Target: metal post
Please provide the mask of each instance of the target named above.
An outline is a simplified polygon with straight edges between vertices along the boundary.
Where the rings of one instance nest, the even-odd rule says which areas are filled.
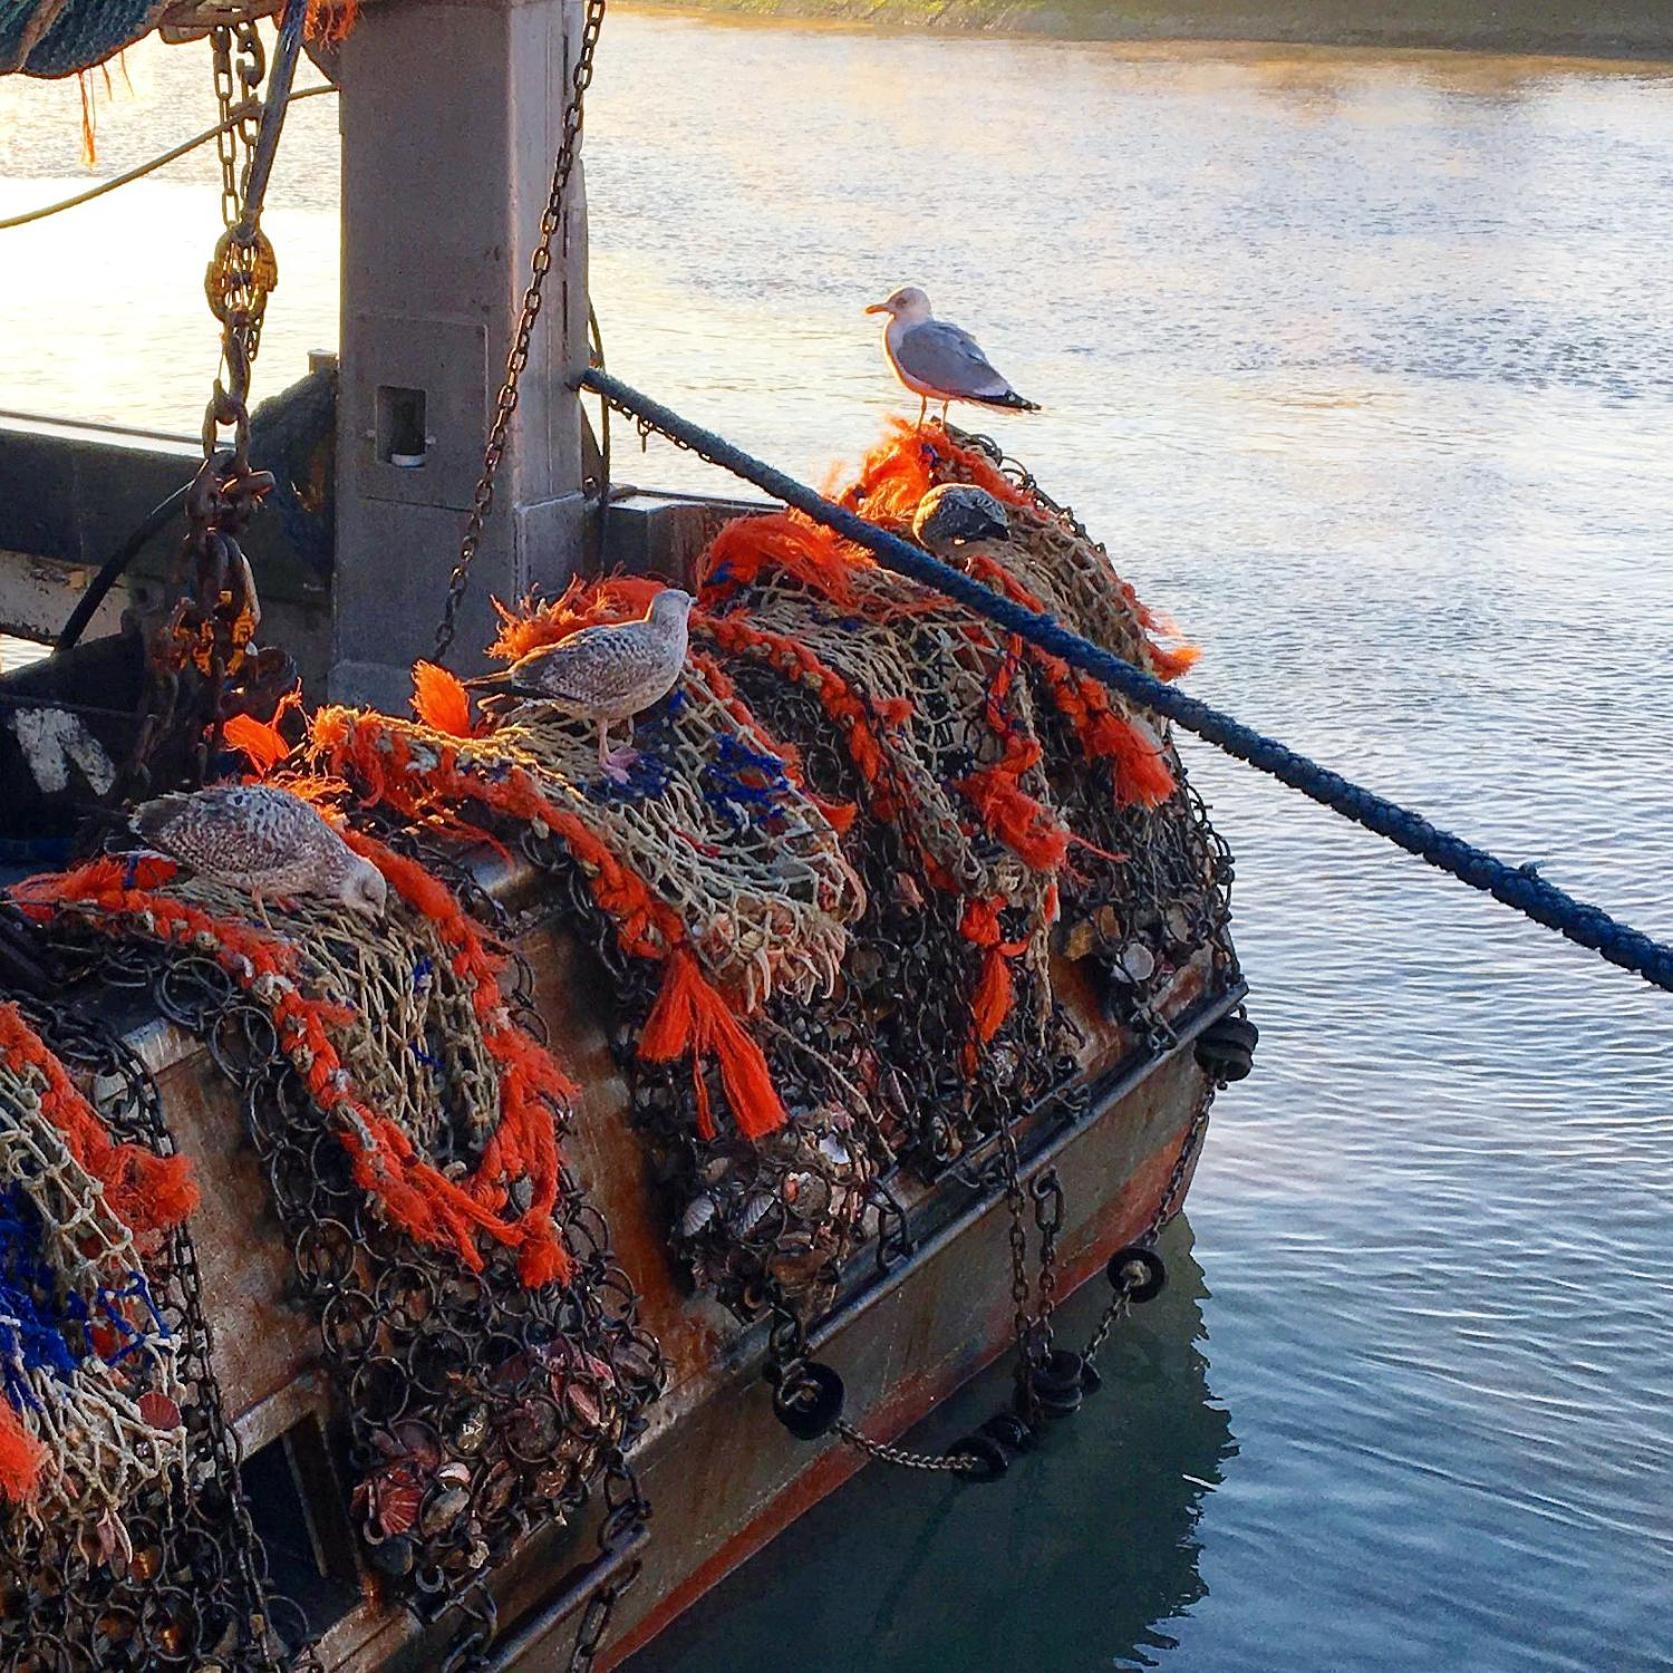
[[[409,664],[428,653],[481,463],[483,442],[546,196],[583,14],[579,0],[381,0],[367,7],[342,51],[342,363],[338,418],[338,506],[331,697],[399,709],[409,693]],[[586,210],[578,166],[493,513],[475,564],[472,591],[461,618],[457,667],[471,669],[492,632],[491,595],[511,603],[535,584],[558,587],[581,565],[583,544],[582,418],[571,380],[587,365]]]

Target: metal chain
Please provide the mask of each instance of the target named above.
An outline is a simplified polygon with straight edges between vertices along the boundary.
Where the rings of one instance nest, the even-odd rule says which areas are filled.
[[[877,1441],[865,1435],[845,1420],[839,1420],[834,1429],[845,1442],[876,1460],[907,1469],[962,1475],[981,1473],[985,1468],[979,1460],[966,1454],[933,1454],[914,1452],[901,1447]]]
[[[150,792],[153,756],[164,741],[189,725],[196,735],[185,757],[189,777],[202,783],[220,743],[228,681],[237,676],[251,649],[261,613],[253,576],[238,543],[239,534],[273,484],[273,477],[251,466],[250,386],[268,297],[277,282],[277,260],[260,226],[267,167],[282,123],[303,22],[303,0],[287,0],[274,73],[265,104],[258,96],[268,72],[267,54],[254,18],[210,31],[212,82],[221,124],[215,136],[220,167],[222,232],[205,275],[207,305],[221,325],[221,361],[201,425],[203,463],[186,496],[188,531],[177,561],[181,595],[150,641],[144,710],[134,746],[107,799],[112,806]],[[230,450],[220,442],[223,427],[232,430]]]
[[[545,280],[552,264],[552,244],[563,221],[564,201],[580,146],[584,117],[584,98],[593,76],[596,48],[605,15],[606,0],[587,0],[581,47],[575,63],[549,195],[531,263],[531,278],[523,296],[517,327],[499,392],[459,556],[450,579],[443,612],[436,634],[434,661],[444,663],[456,635],[456,616],[468,588],[469,573],[494,502],[494,481],[507,445],[511,420],[518,407],[521,376],[527,364],[534,330],[543,304]]]
[[[1020,1160],[1011,1124],[1002,1118],[998,1130],[999,1153],[1002,1160],[1007,1211],[1014,1327],[1018,1351],[1017,1377],[1019,1389],[1027,1403],[1032,1404],[1028,1372],[1043,1356],[1045,1349],[1028,1311],[1032,1289],[1027,1270],[1027,1238],[1024,1217],[1026,1199],[1021,1179]]]
[[[1034,1322],[1041,1355],[1049,1352],[1052,1341],[1052,1320],[1056,1303],[1056,1244],[1063,1222],[1065,1203],[1063,1188],[1056,1166],[1048,1166],[1032,1182],[1031,1187],[1035,1208],[1035,1221],[1040,1239],[1037,1314]]]
[[[1145,1230],[1136,1241],[1141,1248],[1155,1245],[1162,1228],[1176,1211],[1192,1166],[1205,1138],[1217,1085],[1211,1078],[1206,1084],[1157,1208]],[[1132,1312],[1132,1302],[1126,1288],[1115,1288],[1081,1357],[1090,1365],[1095,1361],[1116,1323]]]
[[[607,1555],[638,1535],[648,1522],[651,1510],[623,1450],[618,1446],[606,1466],[602,1482],[606,1512],[597,1537],[601,1553]],[[622,1572],[593,1594],[584,1610],[568,1666],[568,1673],[591,1673],[621,1598],[640,1579],[644,1559],[635,1557]]]

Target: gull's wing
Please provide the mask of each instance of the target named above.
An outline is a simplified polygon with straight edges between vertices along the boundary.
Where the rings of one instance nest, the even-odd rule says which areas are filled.
[[[895,357],[902,372],[942,394],[956,398],[997,399],[1014,393],[1007,379],[995,369],[973,337],[958,326],[932,318],[902,334],[895,347]]]
[[[533,692],[587,714],[605,710],[633,698],[657,671],[657,648],[640,622],[616,625],[600,624],[581,630],[556,644],[522,659],[510,670],[517,688]]]
[[[329,848],[331,833],[309,808],[263,786],[227,786],[186,794],[168,794],[135,810],[132,824],[148,844],[185,862],[188,866],[216,874],[258,876],[308,862],[318,849]]]

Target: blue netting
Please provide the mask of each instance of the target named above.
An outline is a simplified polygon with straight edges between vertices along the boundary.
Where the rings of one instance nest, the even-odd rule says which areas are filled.
[[[39,1405],[24,1372],[47,1368],[66,1380],[72,1375],[80,1356],[71,1345],[71,1333],[80,1340],[88,1311],[81,1297],[72,1290],[60,1299],[58,1278],[43,1257],[41,1225],[35,1208],[21,1188],[15,1186],[0,1198],[0,1371],[8,1401],[19,1410]]]
[[[21,1185],[0,1194],[0,1384],[8,1401],[19,1411],[40,1404],[25,1373],[46,1368],[66,1382],[95,1345],[89,1324],[103,1324],[107,1339],[99,1345],[100,1357],[112,1365],[138,1349],[151,1333],[163,1339],[170,1334],[142,1274],[128,1272],[120,1289],[100,1285],[91,1307],[82,1295],[67,1286],[45,1257],[40,1212]],[[149,1318],[150,1331],[131,1324],[126,1303],[137,1302]]]
[[[45,78],[61,77],[98,65],[154,28],[166,9],[167,0],[0,0],[0,73],[19,72]]]

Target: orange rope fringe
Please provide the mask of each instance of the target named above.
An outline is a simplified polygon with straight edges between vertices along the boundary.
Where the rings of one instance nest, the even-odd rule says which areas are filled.
[[[663,991],[651,1016],[663,1016],[652,1046],[680,1042],[670,1057],[690,1049],[700,1110],[707,1109],[702,1062],[713,1055],[740,1130],[755,1136],[782,1126],[786,1116],[759,1048],[737,1020],[726,1000],[699,972],[681,917],[657,897],[645,880],[621,862],[590,827],[543,796],[531,775],[520,767],[496,779],[461,766],[456,749],[443,745],[433,765],[419,766],[398,724],[373,714],[329,707],[315,715],[313,745],[331,770],[360,784],[366,797],[413,818],[426,818],[433,810],[468,800],[521,824],[542,824],[561,840],[584,872],[595,901],[614,925],[619,946],[629,954],[666,964]],[[640,1054],[656,1061],[641,1039]]]
[[[186,1156],[162,1156],[140,1144],[116,1142],[95,1108],[72,1081],[60,1061],[12,1003],[0,1002],[0,1051],[9,1060],[31,1065],[47,1083],[41,1098],[41,1111],[62,1134],[71,1155],[101,1186],[110,1211],[128,1228],[141,1254],[155,1250],[165,1233],[183,1222],[197,1205],[198,1195]]]
[[[337,1117],[356,1182],[379,1201],[391,1220],[421,1244],[454,1248],[472,1272],[484,1268],[477,1232],[519,1250],[519,1275],[529,1287],[567,1279],[573,1266],[552,1218],[560,1177],[553,1104],[568,1101],[575,1089],[546,1052],[516,1028],[504,1006],[491,958],[477,930],[447,889],[419,866],[359,833],[344,830],[345,841],[382,871],[392,890],[435,925],[452,953],[455,972],[473,984],[472,1003],[484,1026],[484,1044],[500,1069],[500,1121],[474,1172],[455,1182],[419,1156],[405,1132],[359,1097],[329,1034],[352,1019],[353,1011],[304,995],[293,980],[297,954],[288,943],[154,891],[177,871],[170,861],[141,861],[130,882],[127,860],[100,859],[65,875],[32,878],[12,891],[22,910],[39,922],[74,911],[102,932],[117,937],[142,924],[146,933],[170,945],[210,949],[221,967],[270,1011],[280,1042],[319,1109]],[[527,1176],[533,1189],[530,1206],[512,1220],[504,1217],[511,1180]]]

